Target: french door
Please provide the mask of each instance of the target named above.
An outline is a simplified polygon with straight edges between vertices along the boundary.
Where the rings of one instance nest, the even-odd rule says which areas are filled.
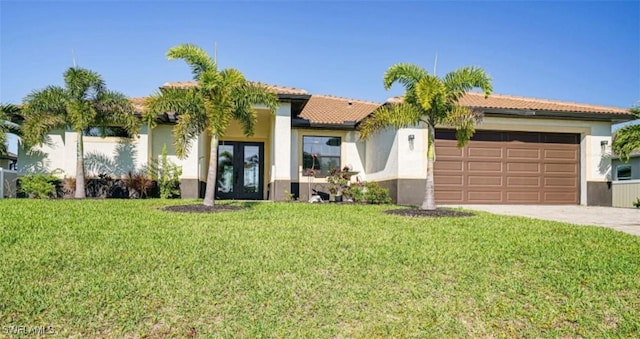
[[[216,186],[216,199],[223,199],[259,200],[263,199],[264,160],[264,144],[256,142],[236,142],[220,141],[218,148],[218,162]]]

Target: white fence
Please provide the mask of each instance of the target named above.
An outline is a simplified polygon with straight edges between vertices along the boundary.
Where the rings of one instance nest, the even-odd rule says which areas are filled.
[[[16,171],[12,171],[0,168],[0,199],[5,198],[15,198],[17,191],[17,181],[18,175]]]
[[[623,181],[616,181],[612,182],[612,207],[634,207],[633,203],[640,197],[640,180],[625,180]]]

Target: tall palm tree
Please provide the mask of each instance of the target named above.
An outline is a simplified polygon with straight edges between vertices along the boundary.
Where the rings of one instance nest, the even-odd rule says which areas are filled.
[[[49,86],[41,90],[34,91],[25,97],[22,111],[24,117],[23,132],[25,144],[29,147],[35,145],[44,143],[49,132],[54,129],[69,129],[75,131],[77,135],[76,160],[76,198],[86,198],[84,156],[83,132],[92,126],[103,127],[116,125],[124,128],[132,135],[138,133],[140,123],[134,114],[134,108],[129,100],[124,94],[107,89],[104,81],[98,73],[87,69],[76,67],[71,67],[63,74],[65,87],[55,86]]]
[[[625,126],[617,130],[614,135],[614,139],[612,143],[612,151],[625,161],[628,162],[632,152],[636,151],[640,151],[640,124],[634,124]],[[640,106],[635,106],[630,109],[630,112],[638,119],[640,119]]]
[[[477,113],[466,107],[460,105],[459,100],[467,92],[476,88],[482,90],[487,98],[492,93],[491,77],[482,69],[477,67],[466,67],[455,70],[441,77],[429,74],[425,69],[413,64],[399,63],[390,67],[384,74],[384,86],[388,91],[396,81],[406,89],[402,102],[383,105],[375,111],[360,125],[360,137],[365,140],[378,131],[387,127],[399,128],[422,125],[427,130],[428,140],[425,196],[421,208],[427,210],[436,210],[434,186],[433,169],[435,158],[435,149],[434,138],[436,125],[445,124],[456,128],[456,137],[458,141],[458,147],[463,147],[468,142],[475,131],[475,125],[478,117]]]
[[[7,144],[7,134],[12,133],[17,135],[21,134],[19,126],[13,123],[12,122],[14,116],[18,115],[20,111],[19,107],[15,105],[11,104],[0,104],[0,155],[5,155],[8,153]]]
[[[187,87],[163,87],[146,100],[145,120],[150,126],[154,126],[157,114],[172,112],[179,116],[173,131],[176,154],[183,159],[188,152],[194,139],[204,132],[208,132],[211,136],[210,149],[210,157],[204,202],[204,206],[214,206],[217,169],[217,153],[219,138],[223,136],[231,120],[235,119],[241,123],[245,136],[253,135],[257,119],[256,112],[251,105],[264,104],[273,114],[278,106],[277,94],[264,85],[247,81],[241,72],[231,68],[218,70],[216,62],[200,47],[190,44],[182,44],[171,48],[166,52],[169,60],[182,59],[191,67],[194,80],[197,82],[197,86]]]

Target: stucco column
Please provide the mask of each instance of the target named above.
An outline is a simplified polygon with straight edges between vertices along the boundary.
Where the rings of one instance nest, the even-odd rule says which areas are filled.
[[[281,103],[276,112],[272,120],[270,156],[271,161],[270,168],[270,189],[269,200],[283,201],[285,196],[284,191],[291,191],[291,166],[296,166],[291,161],[291,107],[290,103]]]

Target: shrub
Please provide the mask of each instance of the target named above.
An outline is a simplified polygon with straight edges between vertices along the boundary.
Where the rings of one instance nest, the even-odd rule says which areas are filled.
[[[345,191],[345,194],[351,197],[353,201],[357,203],[366,201],[365,200],[365,187],[363,183],[359,182],[351,185],[347,191]]]
[[[633,202],[633,204],[636,208],[640,208],[640,198],[639,196],[635,202]]]
[[[116,183],[114,179],[110,175],[106,173],[100,173],[97,178],[93,178],[87,181],[88,196],[100,198],[106,198],[110,197]]]
[[[159,191],[160,197],[165,199],[180,196],[180,177],[182,173],[182,167],[175,164],[168,159],[166,143],[164,145],[162,151],[160,163],[155,159],[151,161],[148,169],[149,175],[152,179],[156,181],[159,187]]]
[[[20,191],[30,197],[38,199],[45,198],[56,198],[56,186],[61,182],[58,178],[50,174],[36,173],[38,174],[29,174],[20,178]]]
[[[129,171],[126,179],[125,180],[126,186],[129,191],[129,196],[132,198],[146,198],[149,191],[153,185],[153,180],[148,177],[146,173],[140,172]]]
[[[374,182],[366,182],[365,187],[364,198],[368,204],[390,204],[392,201],[388,189],[381,187],[378,183]]]

